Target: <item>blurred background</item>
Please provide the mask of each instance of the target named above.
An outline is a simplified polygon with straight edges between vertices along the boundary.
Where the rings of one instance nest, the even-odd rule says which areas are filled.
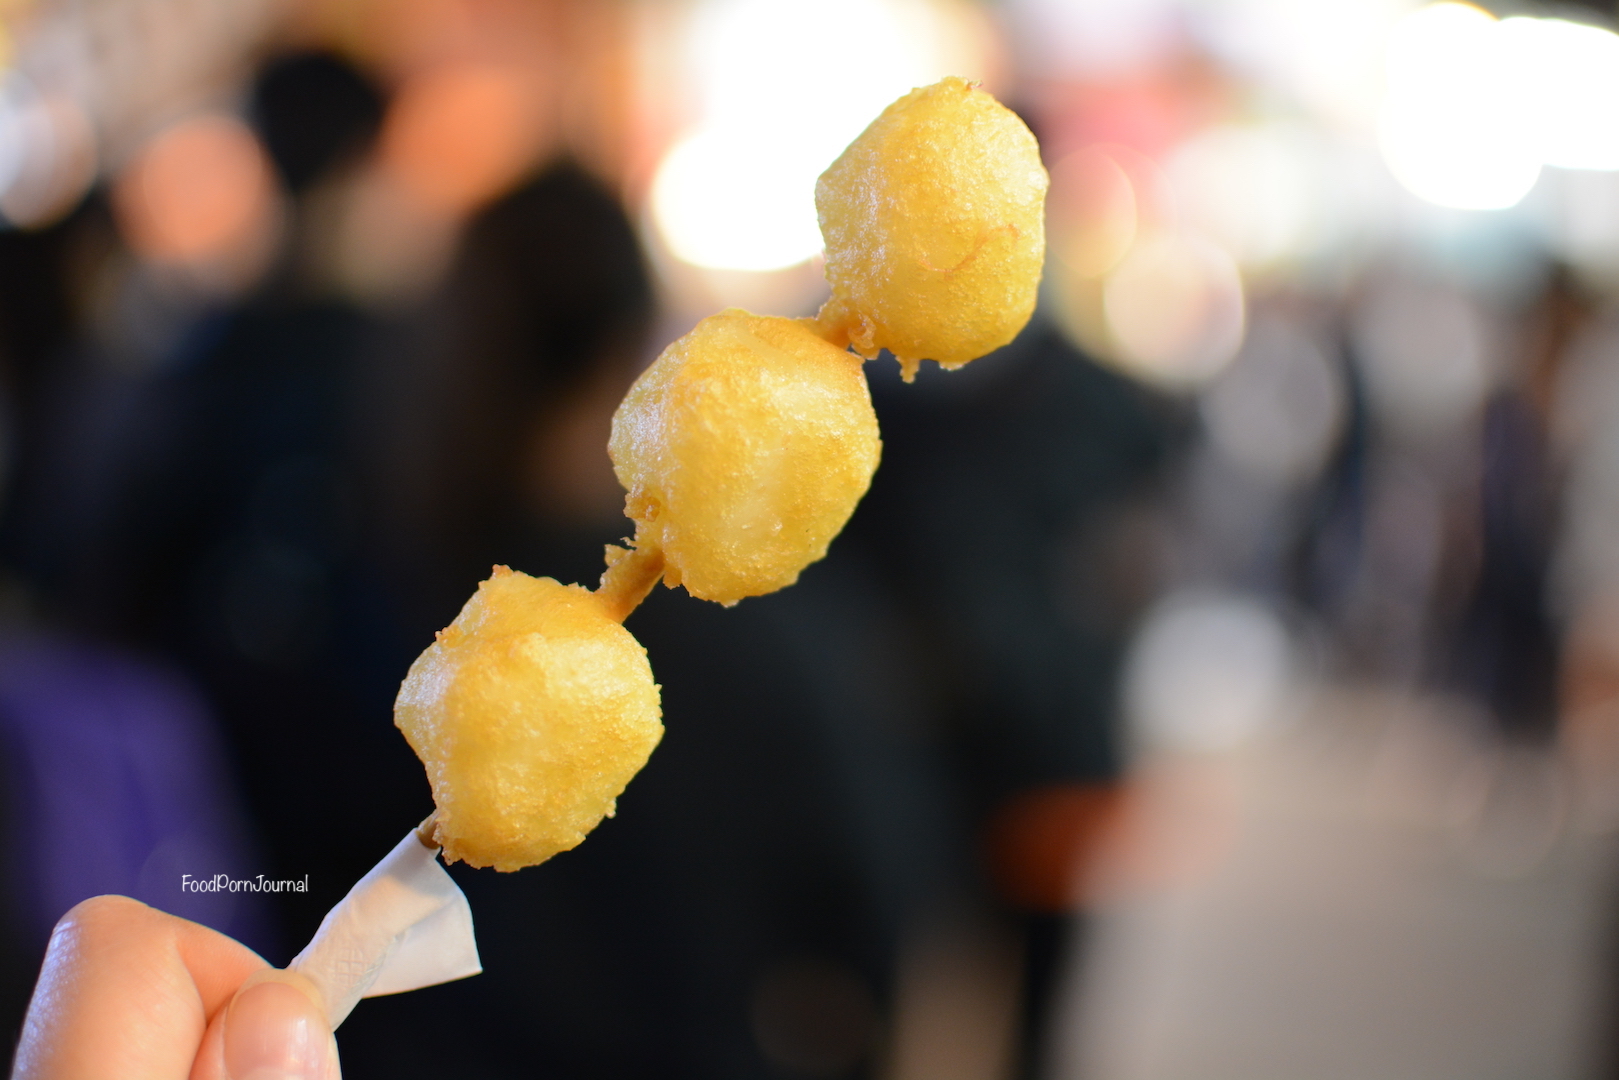
[[[726,610],[661,589],[630,620],[662,683],[668,736],[613,818],[578,850],[516,875],[454,869],[478,917],[483,977],[362,1005],[339,1032],[347,1076],[937,1080],[1574,1079],[1619,1075],[1619,285],[1619,45],[1612,3],[1425,4],[1396,0],[7,0],[0,2],[0,698],[0,1017],[13,1044],[51,925],[78,899],[118,891],[219,928],[284,965],[353,882],[431,807],[427,784],[389,715],[398,679],[494,563],[588,584],[629,524],[604,450],[612,408],[660,347],[721,306],[808,315],[823,299],[813,180],[890,99],[949,73],[980,80],[1035,129],[1052,176],[1042,306],[1017,342],[965,369],[901,385],[888,358],[868,364],[886,447],[871,493],[831,552],[792,589]],[[222,875],[308,880],[307,893],[194,893],[180,883]]]

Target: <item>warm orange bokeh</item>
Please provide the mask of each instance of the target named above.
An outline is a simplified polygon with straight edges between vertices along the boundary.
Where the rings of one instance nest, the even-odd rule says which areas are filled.
[[[1164,759],[1143,764],[1126,782],[1057,785],[1031,789],[1009,800],[991,822],[987,837],[992,871],[1004,897],[1020,907],[1033,911],[1061,912],[1199,881],[1220,866],[1235,844],[1239,812],[1235,779],[1227,764],[1215,759]]]
[[[1131,248],[1138,230],[1137,198],[1129,174],[1102,148],[1090,147],[1071,154],[1051,169],[1051,187],[1048,199],[1048,242],[1054,252],[1073,272],[1083,278],[1098,278],[1113,268]]]
[[[463,215],[500,193],[519,178],[536,157],[542,140],[533,106],[535,96],[528,73],[519,68],[498,64],[467,63],[441,66],[409,78],[401,88],[386,121],[382,139],[382,161],[408,192],[428,208],[450,215]]]
[[[139,256],[156,262],[198,264],[216,261],[249,244],[264,230],[273,205],[273,183],[264,152],[254,134],[239,120],[221,114],[189,118],[166,129],[145,147],[116,183],[115,198],[119,221],[128,242]]]
[[[1028,791],[1011,799],[993,820],[989,832],[989,851],[994,875],[1004,895],[1018,906],[1036,911],[1061,912],[1082,904],[1089,872],[1107,836],[1113,833],[1126,800],[1123,786],[1103,784],[1049,785]]]

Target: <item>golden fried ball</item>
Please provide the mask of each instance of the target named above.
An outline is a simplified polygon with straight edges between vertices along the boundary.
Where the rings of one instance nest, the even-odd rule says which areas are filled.
[[[646,761],[662,735],[659,693],[644,650],[588,590],[496,567],[452,623],[413,664],[395,700],[395,722],[425,765],[438,809],[438,837],[447,859],[509,871],[536,864],[577,845],[615,806],[615,800]]]
[[[1023,122],[988,94],[955,77],[914,91],[890,105],[818,179],[816,198],[832,295],[818,319],[835,340],[846,340],[867,357],[886,347],[899,359],[908,380],[924,358],[952,369],[1010,342],[1027,322],[1034,308],[1044,253],[1043,205],[1048,182],[1035,139]]]
[[[878,428],[860,358],[818,337],[805,322],[732,309],[703,320],[694,330],[668,347],[632,388],[614,416],[609,451],[619,478],[629,493],[625,512],[637,522],[637,544],[658,544],[665,555],[665,582],[684,585],[693,596],[728,604],[793,584],[804,567],[822,557],[868,487],[880,455]]]

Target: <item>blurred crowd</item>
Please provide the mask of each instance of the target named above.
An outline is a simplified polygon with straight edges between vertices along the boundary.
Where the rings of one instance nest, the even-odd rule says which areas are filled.
[[[662,588],[629,620],[661,683],[668,736],[608,821],[580,849],[517,875],[452,869],[472,903],[485,975],[362,1005],[338,1033],[348,1076],[1170,1080],[1063,1050],[1085,1011],[1115,1009],[1088,974],[1119,909],[1236,866],[1247,755],[1303,729],[1370,730],[1383,758],[1438,744],[1462,748],[1420,777],[1457,865],[1485,880],[1524,880],[1619,829],[1619,118],[1619,46],[1610,5],[1484,8],[1407,0],[384,0],[5,0],[0,7],[0,768],[10,857],[0,869],[0,1015],[14,1040],[50,927],[78,899],[119,892],[218,928],[284,965],[348,888],[432,807],[421,768],[390,720],[399,678],[494,564],[590,585],[628,524],[604,445],[618,398],[663,345],[721,306],[809,315],[823,299],[813,179],[890,99],[950,73],[981,80],[1039,135],[1052,179],[1042,306],[1017,342],[963,370],[901,383],[889,358],[867,364],[885,447],[872,490],[830,553],[791,589],[726,610]],[[1614,919],[1595,920],[1584,1016],[1602,1014]],[[181,885],[219,875],[307,881],[307,891],[203,893]],[[1612,1067],[1595,1022],[1575,1032],[1589,1070]]]

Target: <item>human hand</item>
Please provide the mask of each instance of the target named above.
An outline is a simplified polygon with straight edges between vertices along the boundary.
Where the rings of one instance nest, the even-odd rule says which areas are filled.
[[[56,925],[26,1017],[11,1080],[339,1080],[336,1043],[328,1027],[319,991],[301,975],[272,968],[250,950],[222,934],[121,896],[102,896],[78,904]]]

